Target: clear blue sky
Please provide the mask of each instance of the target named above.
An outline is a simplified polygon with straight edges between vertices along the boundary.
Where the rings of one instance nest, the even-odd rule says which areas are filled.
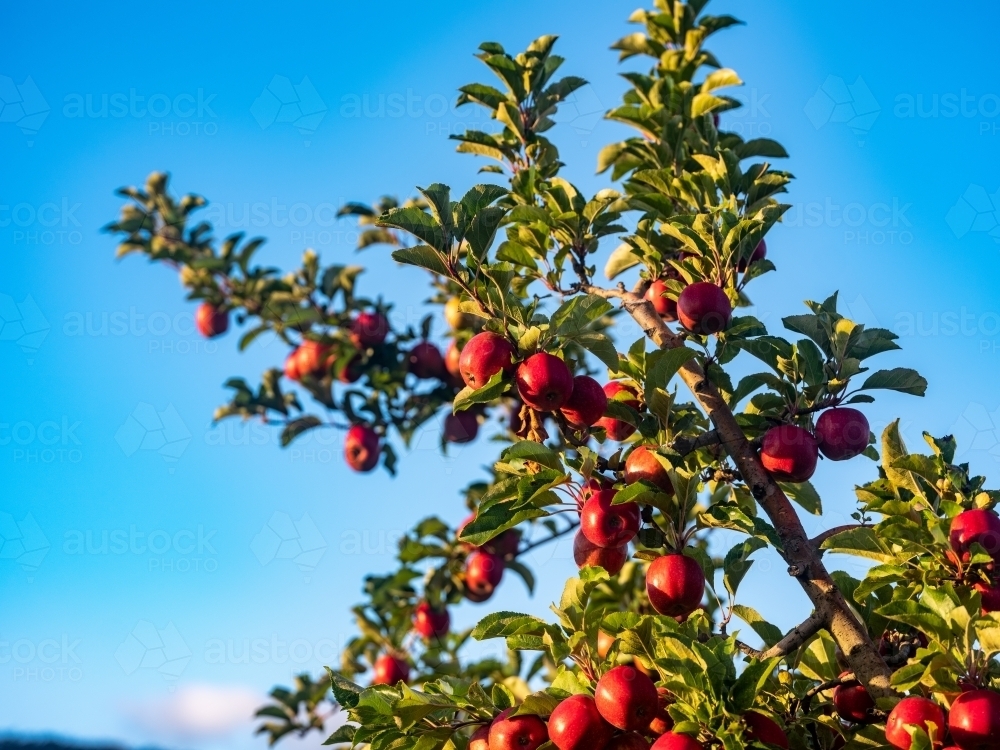
[[[461,189],[475,182],[475,159],[456,155],[446,135],[482,121],[477,112],[452,108],[456,87],[487,76],[472,54],[484,39],[518,50],[538,34],[559,33],[565,72],[591,80],[554,130],[571,179],[590,191],[606,184],[593,174],[597,149],[622,133],[598,114],[616,104],[624,85],[610,43],[627,32],[630,2],[399,3],[392,0],[377,7],[346,3],[146,5],[23,3],[6,7],[0,64],[0,320],[0,575],[0,728],[198,748],[263,747],[240,718],[256,696],[301,668],[317,670],[352,632],[349,615],[365,573],[390,567],[393,535],[430,512],[454,522],[464,516],[457,491],[491,461],[495,447],[483,440],[441,459],[432,430],[402,459],[399,477],[352,475],[340,461],[338,443],[311,442],[283,451],[267,432],[243,433],[235,423],[211,431],[209,421],[228,375],[255,377],[285,353],[264,341],[239,357],[232,334],[210,345],[195,337],[176,276],[135,258],[115,263],[111,238],[98,232],[117,212],[116,186],[141,182],[154,168],[172,171],[175,189],[207,195],[221,235],[242,221],[269,240],[262,258],[286,266],[311,245],[329,262],[365,262],[364,292],[397,300],[397,314],[415,320],[426,291],[418,271],[397,268],[380,248],[355,257],[349,223],[331,221],[332,207],[441,180]],[[749,24],[718,35],[713,49],[745,79],[743,111],[723,117],[723,126],[780,139],[791,153],[793,211],[767,240],[780,272],[755,283],[756,312],[773,330],[807,298],[821,299],[838,288],[857,320],[898,330],[905,351],[884,357],[885,365],[916,366],[932,383],[925,399],[886,394],[866,411],[877,429],[899,414],[911,446],[925,429],[964,438],[962,457],[986,473],[999,468],[1000,254],[1000,200],[1000,87],[993,72],[997,8],[983,0],[944,14],[937,4],[817,3],[717,1],[714,11],[735,13]],[[784,628],[802,618],[808,606],[774,557],[765,554],[744,585],[746,597]],[[861,460],[820,466],[817,480],[829,517],[806,520],[811,531],[839,523],[853,509],[852,486],[873,476],[874,466]],[[542,590],[528,603],[520,582],[509,579],[491,605],[543,612],[572,568],[567,547],[536,559]],[[298,123],[276,115],[276,103],[305,80]],[[274,551],[280,533],[300,538],[300,565]],[[455,619],[471,624],[484,610],[465,606]],[[164,651],[141,653],[140,642],[159,639]],[[257,640],[246,664],[240,658],[245,642]]]

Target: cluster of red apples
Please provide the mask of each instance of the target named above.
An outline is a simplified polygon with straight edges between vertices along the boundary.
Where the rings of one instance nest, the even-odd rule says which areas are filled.
[[[512,709],[504,710],[489,724],[478,729],[470,739],[469,750],[535,750],[549,741],[559,750],[686,750],[702,750],[702,744],[688,735],[672,732],[674,723],[667,711],[672,695],[664,688],[657,688],[651,678],[633,666],[614,666],[597,681],[593,697],[588,694],[573,695],[560,702],[546,720],[536,715],[512,715]],[[784,731],[776,722],[762,713],[749,712],[743,716],[746,742],[757,741],[787,749],[789,745]]]

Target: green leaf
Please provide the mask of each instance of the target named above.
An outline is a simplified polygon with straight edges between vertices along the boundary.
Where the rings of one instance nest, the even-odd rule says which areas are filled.
[[[466,233],[465,237],[475,257],[481,261],[485,257],[493,242],[497,230],[507,211],[504,207],[490,206],[480,210],[474,217]]]
[[[822,543],[821,548],[829,552],[848,554],[872,559],[884,564],[895,562],[895,557],[877,536],[875,530],[871,527],[860,527],[841,532],[827,539]]]
[[[705,93],[699,93],[693,97],[691,108],[691,117],[693,118],[701,116],[722,108],[728,105],[728,100]]]
[[[948,640],[951,635],[951,630],[947,622],[938,615],[923,607],[919,602],[911,600],[902,600],[900,601],[893,601],[877,609],[876,613],[883,617],[910,625],[940,640]]]
[[[714,71],[707,76],[701,86],[701,92],[708,93],[720,88],[735,86],[741,86],[743,82],[734,70],[727,68],[722,68]]]
[[[605,266],[604,273],[608,279],[613,279],[626,270],[641,263],[641,257],[637,254],[632,246],[626,243],[622,243],[611,254]]]
[[[449,271],[440,253],[428,245],[419,245],[411,248],[399,249],[392,252],[393,259],[401,263],[413,265],[420,267],[442,276],[449,277]]]
[[[331,682],[331,688],[335,699],[338,704],[345,708],[352,708],[358,705],[363,688],[344,678],[327,667],[327,669]]]
[[[814,487],[809,481],[799,483],[779,483],[779,485],[786,495],[797,503],[808,512],[814,515],[822,515],[822,504],[821,499]]]
[[[577,342],[595,356],[606,366],[611,370],[617,370],[618,366],[618,353],[611,338],[605,334],[601,333],[588,333],[574,337]]]
[[[530,615],[506,611],[501,611],[487,616],[480,620],[470,635],[477,640],[481,640],[525,634],[542,635],[546,630],[549,624],[539,618]]]
[[[729,593],[731,599],[734,599],[738,587],[753,563],[749,558],[752,553],[767,546],[766,542],[760,539],[751,537],[733,546],[726,555],[724,562],[724,586]]]
[[[869,376],[861,387],[862,390],[881,389],[887,389],[918,396],[924,396],[928,384],[926,380],[915,371],[909,368],[895,368],[890,370],[880,370]]]
[[[484,386],[478,389],[474,389],[468,386],[456,395],[453,404],[453,412],[457,413],[466,409],[475,404],[495,401],[509,387],[509,383],[504,381],[504,372],[501,370],[494,374]]]
[[[749,625],[765,643],[768,647],[772,646],[782,639],[783,635],[782,631],[772,624],[768,622],[754,609],[745,605],[735,604],[732,609],[734,614]]]
[[[412,206],[404,208],[394,208],[382,214],[376,223],[380,226],[398,228],[411,234],[423,242],[440,251],[447,250],[444,246],[444,232],[441,226],[432,215],[417,207]]]
[[[309,430],[322,425],[321,419],[311,415],[291,420],[284,428],[281,433],[281,443],[282,447],[287,446],[299,436]]]
[[[737,680],[729,694],[729,701],[735,713],[741,714],[753,706],[756,698],[780,661],[779,657],[751,663],[743,672]]]
[[[666,390],[668,383],[684,364],[697,356],[697,351],[682,346],[667,350],[658,350],[647,355],[647,366],[646,389],[659,388]]]
[[[521,466],[528,461],[542,465],[560,472],[564,470],[563,465],[558,453],[547,446],[543,444],[528,440],[522,440],[510,446],[501,453],[501,461]]]

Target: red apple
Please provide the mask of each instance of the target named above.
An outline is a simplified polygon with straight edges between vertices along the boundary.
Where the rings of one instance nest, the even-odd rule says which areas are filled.
[[[583,484],[577,498],[578,509],[582,509],[583,505],[596,493],[601,490],[610,489],[613,485],[612,481],[600,475],[595,474]]]
[[[980,689],[961,693],[953,702],[948,717],[948,726],[952,740],[961,750],[997,750],[1000,746],[1000,694],[991,690]]]
[[[818,457],[818,449],[816,440],[811,433],[801,427],[786,424],[769,429],[763,436],[760,455],[764,467],[777,481],[798,482],[807,481],[814,473]]]
[[[404,660],[390,654],[382,654],[376,660],[373,667],[373,673],[372,684],[375,685],[381,684],[394,685],[401,681],[406,683],[409,678],[409,664]]]
[[[600,384],[594,378],[584,375],[573,378],[573,388],[569,398],[559,410],[571,427],[581,429],[595,425],[603,416],[607,406],[607,396]]]
[[[941,746],[945,728],[945,715],[941,708],[931,700],[918,696],[903,698],[892,710],[886,723],[885,735],[887,743],[901,750],[910,750],[912,738],[906,726],[916,726],[931,734],[928,722],[932,722],[936,727],[931,743],[936,747]]]
[[[443,429],[445,441],[452,443],[465,443],[470,442],[476,438],[479,426],[477,414],[470,410],[446,415]]]
[[[435,609],[426,601],[421,601],[416,607],[413,614],[413,620],[414,630],[425,639],[441,638],[447,635],[450,629],[450,616],[447,608]]]
[[[506,709],[496,717],[490,727],[488,744],[489,750],[535,750],[549,739],[545,723],[536,715],[509,716],[514,709]]]
[[[683,326],[694,333],[704,335],[717,333],[724,330],[728,326],[732,313],[732,306],[726,292],[720,287],[709,282],[697,282],[684,288],[678,298],[677,307],[678,316]]]
[[[588,541],[599,547],[616,548],[625,545],[635,537],[640,525],[640,514],[638,504],[630,502],[612,506],[612,501],[617,493],[615,490],[600,490],[588,499],[581,511],[581,531]]]
[[[743,718],[747,728],[745,733],[748,740],[762,742],[766,744],[777,746],[788,750],[789,744],[787,736],[782,728],[771,718],[761,713],[754,711],[744,713]]]
[[[637,446],[626,458],[624,477],[626,482],[631,483],[641,480],[652,482],[667,494],[673,494],[673,487],[666,469],[655,456],[653,449],[647,446]]]
[[[290,354],[285,363],[285,375],[290,379],[297,381],[306,376],[320,378],[324,376],[329,365],[331,347],[312,340],[306,339]]]
[[[1000,517],[993,510],[979,509],[972,509],[964,511],[953,518],[951,524],[949,538],[953,550],[961,557],[966,554],[973,543],[977,543],[981,546],[996,560],[1000,561]]]
[[[417,377],[423,379],[442,378],[446,372],[444,360],[439,349],[433,343],[426,341],[420,341],[410,351],[407,358],[408,370]]]
[[[361,367],[361,355],[355,355],[344,365],[337,375],[339,382],[347,384],[353,383],[360,379],[363,373]]]
[[[703,745],[695,739],[687,735],[679,734],[672,732],[667,732],[656,740],[652,746],[651,750],[704,750]]]
[[[489,745],[489,733],[490,727],[487,725],[479,728],[471,737],[468,746],[468,750],[490,750]]]
[[[356,424],[349,429],[346,436],[344,449],[346,462],[354,470],[360,472],[369,472],[377,465],[381,453],[380,440],[378,435],[370,426],[363,424]]]
[[[518,366],[516,373],[516,382],[519,395],[522,401],[535,410],[545,412],[555,411],[569,399],[574,386],[573,376],[564,361],[558,357],[547,352],[540,352],[530,356]]]
[[[659,736],[664,734],[672,729],[675,723],[667,710],[668,705],[673,702],[671,694],[666,688],[657,687],[658,699],[658,706],[656,714],[648,726],[647,733],[653,736]]]
[[[705,577],[702,568],[694,558],[678,553],[670,553],[655,559],[646,570],[646,587],[650,602],[654,609],[661,614],[675,617],[688,615],[700,606],[705,586]]]
[[[870,427],[865,415],[856,409],[840,407],[826,410],[816,422],[815,435],[819,449],[827,459],[837,461],[849,459],[861,454],[869,445]]]
[[[987,584],[979,582],[974,585],[974,589],[981,594],[981,608],[983,614],[1000,611],[1000,583],[994,582]]]
[[[861,683],[856,680],[851,680],[843,683],[834,689],[833,700],[834,707],[842,720],[858,723],[866,723],[872,720],[868,710],[875,708],[875,703]]]
[[[749,267],[749,265],[766,257],[767,249],[766,243],[764,239],[761,239],[757,246],[756,246],[749,259],[741,258],[738,262],[738,271],[742,273]]]
[[[513,345],[503,337],[491,332],[485,331],[473,336],[462,350],[459,361],[460,374],[467,386],[477,390],[486,385],[492,376],[501,371],[508,372],[513,369],[515,352]]]
[[[613,737],[609,743],[604,746],[604,750],[649,750],[650,746],[648,741],[638,733],[632,732],[628,732]]]
[[[633,666],[624,665],[612,668],[600,678],[595,689],[595,698],[597,707],[601,715],[611,724],[619,729],[630,731],[646,729],[652,719],[656,716],[658,704],[658,695],[653,681]]]
[[[355,345],[362,349],[381,345],[384,341],[389,330],[389,324],[385,316],[377,312],[362,312],[352,321],[350,326],[351,338]]]
[[[573,548],[574,560],[579,567],[596,566],[603,568],[611,575],[617,575],[623,567],[628,557],[628,549],[626,545],[606,548],[595,545],[588,540],[579,530],[575,535]]]
[[[649,300],[653,305],[657,313],[668,322],[672,322],[677,320],[677,303],[675,300],[662,296],[667,290],[666,284],[660,280],[654,280],[651,284],[645,295],[645,299]]]
[[[481,550],[471,552],[465,563],[465,586],[467,591],[471,592],[476,596],[490,597],[502,578],[504,570],[504,559],[498,555]]]
[[[203,302],[198,307],[195,314],[195,320],[196,326],[200,334],[207,338],[213,338],[222,334],[228,329],[229,321],[228,311],[222,310],[207,302]]]
[[[605,428],[608,439],[622,441],[629,437],[636,431],[636,427],[626,422],[610,417],[604,417],[597,422],[596,426]],[[626,393],[634,397],[621,400],[622,403],[636,410],[640,407],[637,394],[635,390],[619,381],[612,381],[604,385],[603,389],[609,400],[619,400],[614,398],[618,393]]]
[[[594,698],[585,694],[577,694],[565,699],[556,706],[549,718],[548,725],[549,738],[559,750],[598,750],[604,747],[611,737],[613,730],[612,726],[606,722],[599,712]]]

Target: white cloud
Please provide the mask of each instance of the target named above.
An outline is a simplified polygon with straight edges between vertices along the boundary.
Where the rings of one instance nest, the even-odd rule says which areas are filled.
[[[253,714],[267,699],[258,693],[245,687],[204,684],[187,684],[166,696],[126,706],[125,710],[128,716],[141,727],[157,736],[192,740],[222,737],[238,730],[249,736],[253,722]]]

